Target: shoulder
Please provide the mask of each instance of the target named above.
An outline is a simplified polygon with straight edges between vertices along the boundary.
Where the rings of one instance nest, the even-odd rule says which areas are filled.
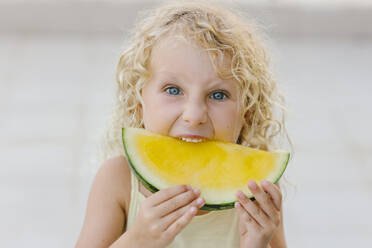
[[[99,180],[99,176],[103,184],[109,185],[111,191],[115,197],[122,208],[127,213],[129,206],[131,187],[131,173],[130,168],[125,157],[123,156],[118,156],[106,160],[102,164],[96,175],[96,180]]]
[[[117,239],[125,230],[126,215],[129,202],[131,186],[130,181],[130,170],[124,157],[115,157],[104,161],[96,174],[92,184],[88,198],[86,212],[82,229],[78,239],[76,247],[106,247]]]

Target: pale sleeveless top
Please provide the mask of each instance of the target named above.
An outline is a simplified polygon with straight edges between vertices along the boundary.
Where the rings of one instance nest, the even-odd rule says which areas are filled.
[[[203,215],[195,216],[187,226],[176,236],[174,240],[167,248],[206,248],[210,247],[217,248],[232,248],[239,247],[238,216],[235,209],[233,209],[214,211]],[[146,198],[143,194],[139,192],[139,181],[131,172],[131,196],[127,221],[127,230],[131,227],[135,220],[141,204]]]

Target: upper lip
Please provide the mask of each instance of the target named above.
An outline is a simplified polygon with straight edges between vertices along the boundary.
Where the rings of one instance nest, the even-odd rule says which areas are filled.
[[[208,138],[203,136],[190,134],[180,134],[182,135],[177,135],[176,138],[183,138],[181,137],[185,138],[200,139],[204,140],[208,140]]]

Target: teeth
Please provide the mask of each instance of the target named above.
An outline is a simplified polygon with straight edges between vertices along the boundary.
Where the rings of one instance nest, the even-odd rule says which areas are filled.
[[[203,141],[201,139],[197,139],[187,138],[182,137],[181,140],[188,142],[190,142],[197,143]]]

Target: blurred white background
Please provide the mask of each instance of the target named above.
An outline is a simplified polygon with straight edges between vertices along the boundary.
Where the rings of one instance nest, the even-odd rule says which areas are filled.
[[[96,148],[111,109],[115,85],[114,71],[126,37],[126,32],[133,24],[139,10],[157,5],[158,1],[110,0],[86,1],[0,0],[0,229],[0,247],[73,247],[81,229],[89,190],[94,174],[99,165],[95,159]],[[372,106],[371,102],[372,84],[372,1],[364,0],[321,1],[289,0],[244,1],[233,1],[267,28],[266,32],[271,39],[270,49],[273,56],[273,68],[279,80],[279,86],[286,95],[290,111],[287,116],[287,127],[296,152],[286,172],[286,177],[297,188],[289,187],[284,203],[284,222],[288,247],[371,247],[372,193]]]

